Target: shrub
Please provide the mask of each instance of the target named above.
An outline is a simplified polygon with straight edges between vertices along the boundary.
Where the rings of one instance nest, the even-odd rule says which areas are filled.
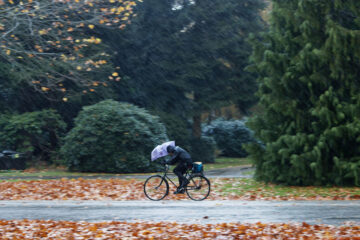
[[[167,134],[170,140],[174,140],[177,146],[179,146],[185,149],[190,149],[191,145],[191,125],[187,120],[173,114],[166,113],[162,112],[157,112],[156,115],[158,115],[163,123],[165,124]]]
[[[0,145],[1,149],[9,149],[21,152],[30,153],[42,160],[49,160],[56,152],[58,148],[61,135],[65,132],[66,125],[59,114],[54,110],[44,110],[42,111],[31,112],[22,114],[4,115],[0,115]]]
[[[84,107],[75,120],[75,127],[68,134],[65,138],[65,143],[61,150],[63,156],[66,164],[70,170],[88,172],[101,172],[122,173],[145,172],[155,171],[157,167],[155,164],[149,162],[152,149],[167,140],[166,130],[163,124],[159,120],[159,118],[149,114],[146,110],[127,103],[122,103],[111,100],[106,100],[94,105]]]
[[[204,136],[199,139],[194,137],[191,141],[191,151],[190,151],[192,159],[195,162],[199,161],[205,163],[214,163],[215,161],[215,155],[216,143],[212,137],[211,137]]]
[[[252,131],[245,125],[246,120],[225,120],[220,118],[213,121],[209,124],[203,126],[202,131],[205,136],[212,136],[216,142],[217,147],[221,151],[221,155],[229,157],[246,157],[248,153],[244,150],[243,145],[248,143],[255,142]]]

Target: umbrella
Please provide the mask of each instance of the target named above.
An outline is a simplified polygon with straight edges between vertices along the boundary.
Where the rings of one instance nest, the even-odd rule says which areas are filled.
[[[154,148],[151,154],[151,161],[155,161],[157,159],[168,155],[167,148],[170,145],[175,147],[175,141],[169,141],[157,146],[157,147]]]

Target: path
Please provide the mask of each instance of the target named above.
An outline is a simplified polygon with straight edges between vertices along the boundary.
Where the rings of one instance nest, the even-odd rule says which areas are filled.
[[[134,221],[138,220],[151,221],[175,221],[181,223],[206,223],[229,222],[247,222],[252,223],[261,221],[265,223],[274,222],[306,222],[310,224],[330,224],[339,225],[347,221],[353,221],[360,225],[360,201],[288,201],[284,202],[274,201],[206,201],[199,202],[191,201],[162,201],[158,202],[146,201],[0,201],[0,205],[1,219],[11,220],[12,219],[44,219],[78,221]]]
[[[0,180],[23,179],[56,179],[67,178],[71,179],[72,178],[95,179],[108,179],[115,178],[124,179],[128,178],[145,179],[154,174],[132,174],[110,175],[98,175],[94,174],[94,176],[81,176],[77,175],[71,176],[40,176],[36,177],[32,176],[3,176],[2,177],[0,173]],[[211,178],[219,178],[217,177],[226,178],[251,178],[253,175],[246,173],[254,168],[248,166],[238,166],[236,167],[226,168],[210,170],[205,172],[205,176]]]

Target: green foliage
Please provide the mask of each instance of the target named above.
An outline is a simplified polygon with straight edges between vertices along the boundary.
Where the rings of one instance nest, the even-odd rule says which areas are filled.
[[[223,106],[233,102],[239,103],[243,109],[247,109],[255,100],[254,93],[257,87],[254,75],[243,70],[248,63],[248,58],[251,53],[251,48],[246,40],[251,33],[255,33],[261,30],[263,26],[259,13],[265,6],[264,2],[260,0],[205,0],[203,1],[196,1],[193,5],[192,1],[184,1],[183,9],[179,10],[181,19],[183,24],[177,33],[172,36],[174,45],[172,51],[168,51],[168,59],[161,64],[163,71],[168,71],[169,81],[176,86],[180,86],[183,92],[190,95],[193,115]]]
[[[65,138],[65,142],[61,150],[63,156],[66,164],[70,170],[86,172],[100,172],[123,173],[146,172],[156,171],[157,167],[149,162],[152,149],[167,140],[166,130],[163,124],[159,120],[159,118],[149,114],[146,110],[127,103],[122,103],[111,100],[106,100],[90,106],[84,107],[75,120],[75,127],[69,132]]]
[[[180,146],[185,149],[190,149],[191,133],[191,128],[190,124],[187,120],[173,114],[169,114],[164,112],[155,112],[155,115],[158,115],[163,123],[164,123],[167,131],[167,134],[170,140],[174,140],[177,146]]]
[[[190,151],[193,162],[197,162],[197,161],[205,163],[214,163],[215,161],[215,154],[216,144],[215,140],[211,137],[204,136],[199,139],[197,138],[192,138],[190,142],[191,146],[191,151]]]
[[[254,129],[256,137],[265,143],[266,147],[256,146],[248,147],[251,155],[255,162],[257,178],[267,181],[295,185],[325,185],[329,184],[344,185],[360,185],[360,109],[360,85],[359,81],[360,71],[360,54],[358,50],[360,35],[360,2],[356,0],[342,1],[338,0],[332,1],[323,0],[315,1],[294,0],[288,1],[274,0],[270,29],[269,33],[263,36],[264,43],[255,43],[255,50],[252,58],[254,62],[253,68],[260,76],[259,80],[260,88],[258,93],[264,113],[253,118],[249,124]]]
[[[114,65],[119,66],[118,72],[122,76],[121,81],[114,83],[113,88],[117,95],[117,100],[129,102],[148,109],[155,109],[159,111],[166,111],[167,113],[182,112],[188,109],[187,100],[184,96],[181,90],[181,86],[175,86],[169,83],[168,72],[164,72],[161,68],[161,64],[165,64],[169,57],[169,49],[174,48],[172,36],[181,29],[182,23],[178,16],[180,12],[172,10],[173,5],[173,1],[164,0],[166,1],[148,0],[136,6],[137,17],[132,20],[131,25],[120,31],[104,31],[101,38],[114,50],[113,59]]]
[[[38,157],[43,160],[49,160],[52,154],[55,154],[59,144],[59,140],[61,136],[65,131],[66,125],[61,118],[60,115],[53,110],[45,110],[41,111],[31,112],[22,114],[6,115],[0,115],[0,149],[9,149],[21,152],[31,153],[36,157]]]
[[[233,103],[239,104],[241,110],[246,111],[256,100],[254,93],[257,88],[254,74],[244,71],[244,67],[248,64],[248,58],[251,53],[251,48],[246,40],[250,34],[258,32],[263,26],[259,13],[264,7],[263,0],[224,0],[184,1],[177,2],[167,1],[147,0],[136,8],[138,16],[134,19],[129,27],[115,36],[112,32],[108,33],[106,39],[116,50],[115,64],[119,66],[121,74],[129,77],[122,80],[115,88],[119,96],[118,100],[131,102],[137,105],[190,118],[203,112]],[[201,133],[200,125],[194,121],[196,131]]]
[[[73,124],[73,120],[84,105],[88,105],[96,103],[102,100],[110,98],[114,96],[112,89],[110,87],[106,87],[98,80],[107,78],[109,73],[112,71],[110,66],[104,67],[104,70],[109,70],[106,74],[102,71],[93,72],[93,73],[86,72],[85,79],[91,79],[99,85],[97,86],[78,86],[71,82],[64,79],[60,84],[67,91],[61,92],[51,90],[44,92],[39,89],[42,85],[38,84],[33,85],[29,83],[31,80],[31,76],[19,76],[20,74],[12,69],[10,64],[0,63],[0,112],[6,112],[21,113],[39,111],[46,109],[55,109],[70,128]],[[69,101],[65,102],[62,100],[65,96]],[[94,92],[89,91],[90,88],[94,88]],[[87,90],[86,95],[81,91]]]
[[[222,156],[233,157],[245,157],[248,155],[243,146],[243,145],[251,142],[255,142],[252,131],[245,125],[246,120],[227,120],[219,118],[206,125],[203,125],[202,129],[204,136],[212,136],[216,142],[216,144],[221,153]]]

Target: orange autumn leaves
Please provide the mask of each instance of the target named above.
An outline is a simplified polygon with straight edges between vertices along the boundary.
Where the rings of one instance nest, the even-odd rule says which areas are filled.
[[[84,222],[54,221],[37,220],[0,220],[0,239],[104,239],[167,239],[171,240],[180,239],[338,239],[342,240],[351,239],[360,239],[360,227],[348,225],[338,227],[327,225],[310,225],[305,223],[291,224],[266,224],[262,223],[248,224],[232,223],[210,224],[203,225],[199,224],[182,224],[170,222],[161,222],[157,223],[147,222],[122,222],[118,221],[94,223]]]
[[[144,180],[130,179],[111,179],[107,180],[101,179],[63,179],[57,180],[40,180],[34,181],[0,182],[0,200],[146,200],[143,190],[143,186]],[[258,185],[254,180],[242,179],[211,179],[211,192],[208,200],[360,200],[360,188],[336,188],[294,187],[287,189],[283,188],[277,189],[276,186],[268,185]],[[163,200],[189,200],[186,194],[173,195],[175,188],[171,185],[170,194]]]
[[[102,39],[93,35],[99,35],[99,28],[105,28],[122,29],[127,25],[131,23],[131,19],[136,16],[134,8],[140,0],[66,0],[44,1],[22,0],[23,1],[0,0],[0,58],[11,64],[14,71],[18,71],[30,76],[30,83],[37,89],[45,94],[51,91],[58,90],[66,93],[66,87],[58,85],[70,80],[79,86],[92,86],[93,82],[85,77],[87,72],[98,72],[106,63],[109,55],[92,46],[102,44]],[[65,63],[68,69],[64,73]],[[31,76],[35,69],[37,72]],[[112,72],[109,72],[110,78]]]
[[[121,179],[113,179],[107,180],[99,179],[87,180],[79,178],[81,179],[71,179],[32,181],[8,182],[0,182],[0,200],[146,200],[143,190],[143,181],[132,179],[127,180]],[[171,194],[165,199],[188,199],[186,195],[177,195]],[[175,192],[175,187],[170,190]],[[215,199],[215,194],[214,196],[209,199]]]

